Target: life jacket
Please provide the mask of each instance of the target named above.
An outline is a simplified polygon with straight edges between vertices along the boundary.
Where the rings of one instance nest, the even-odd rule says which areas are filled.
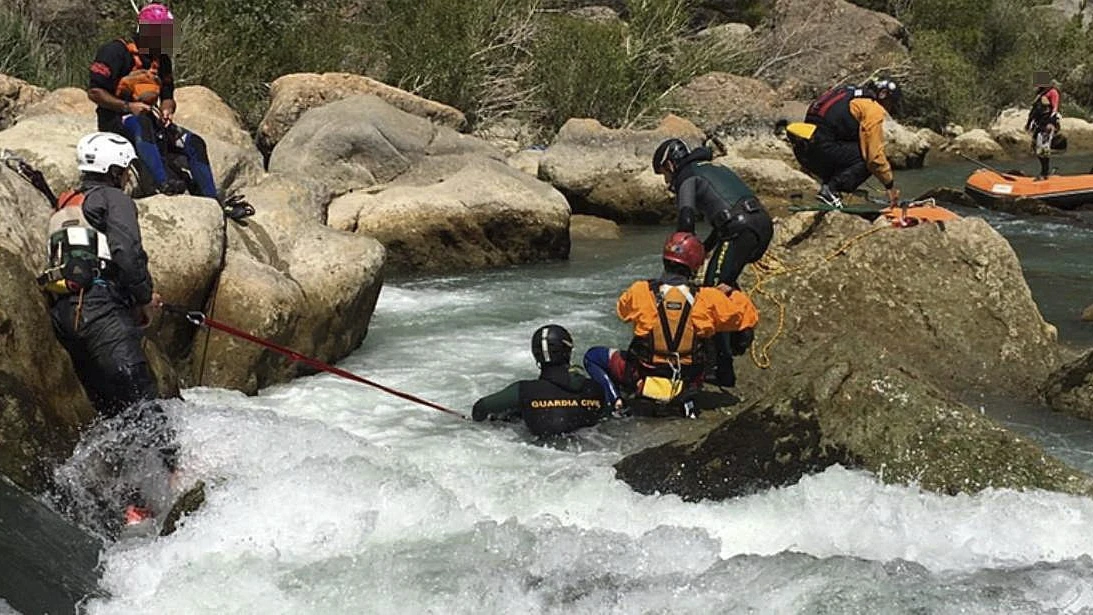
[[[1041,93],[1038,93],[1032,105],[1030,112],[1030,116],[1032,120],[1039,124],[1044,124],[1054,119],[1054,110],[1047,94],[1056,89],[1052,87],[1045,90]]]
[[[593,386],[585,386],[575,391],[544,379],[530,381],[521,381],[519,388],[519,402],[521,414],[531,433],[538,435],[555,435],[594,425],[602,418],[604,406],[602,391]]]
[[[159,74],[159,59],[154,56],[149,66],[145,68],[141,55],[135,43],[119,39],[123,43],[132,56],[134,64],[130,72],[119,80],[115,94],[119,98],[126,101],[137,101],[152,105],[156,104],[159,98],[162,84]]]
[[[649,280],[649,289],[656,299],[659,324],[651,333],[648,356],[639,357],[654,368],[663,366],[676,367],[691,365],[695,360],[695,353],[697,349],[695,330],[690,321],[690,316],[698,289],[690,284],[671,285],[667,284],[659,284],[654,280]]]
[[[106,273],[111,261],[110,250],[106,236],[91,225],[84,215],[83,206],[87,195],[97,189],[93,187],[85,192],[74,190],[65,191],[59,196],[55,212],[51,215],[48,226],[49,248],[48,267],[38,280],[43,289],[55,295],[65,295],[86,290]]]
[[[857,141],[859,137],[860,124],[850,111],[850,102],[857,98],[874,98],[866,89],[850,86],[829,89],[810,105],[806,112],[805,122],[817,125],[813,138],[817,140],[844,141]]]

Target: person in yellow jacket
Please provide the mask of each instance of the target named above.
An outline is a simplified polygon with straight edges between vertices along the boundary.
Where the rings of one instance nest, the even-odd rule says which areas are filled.
[[[701,240],[692,233],[676,232],[668,238],[663,251],[664,273],[657,279],[636,281],[619,297],[616,308],[619,318],[633,326],[633,337],[629,348],[624,351],[603,346],[591,347],[584,356],[584,365],[591,378],[603,387],[607,404],[617,413],[625,413],[627,405],[619,389],[668,405],[683,399],[704,381],[706,343],[716,332],[751,332],[758,322],[758,311],[743,291],[731,288],[726,292],[712,287],[698,287],[690,281],[705,260],[705,252]],[[742,335],[732,352],[742,355],[751,341],[752,335]],[[720,384],[730,387],[736,383],[734,375],[730,384],[721,377]],[[684,403],[684,413],[694,415]]]
[[[822,185],[817,197],[826,204],[836,207],[843,206],[839,193],[852,193],[873,174],[884,187],[891,206],[899,206],[900,193],[895,183],[891,165],[885,153],[884,136],[885,115],[897,104],[900,97],[899,86],[892,80],[880,79],[859,87],[852,86],[835,88],[826,92],[811,104],[806,113],[805,122],[816,126],[804,163],[807,170],[819,177]]]

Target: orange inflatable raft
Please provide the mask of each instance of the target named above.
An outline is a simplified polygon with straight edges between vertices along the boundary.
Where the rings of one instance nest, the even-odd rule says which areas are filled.
[[[1052,175],[1040,180],[1027,176],[1003,173],[986,169],[977,169],[966,179],[965,192],[979,203],[988,208],[1003,199],[1031,198],[1040,200],[1054,207],[1065,209],[1071,209],[1087,204],[1093,204],[1093,174],[1071,175]]]

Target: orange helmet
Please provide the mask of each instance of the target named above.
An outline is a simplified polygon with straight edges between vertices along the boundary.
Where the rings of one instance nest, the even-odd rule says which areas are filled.
[[[683,232],[676,232],[669,237],[664,245],[663,254],[663,260],[680,264],[686,267],[692,272],[698,271],[705,259],[705,249],[698,237],[691,233]]]

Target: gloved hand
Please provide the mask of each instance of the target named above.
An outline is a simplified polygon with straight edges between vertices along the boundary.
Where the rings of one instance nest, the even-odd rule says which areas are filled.
[[[886,195],[889,201],[889,205],[894,208],[900,207],[900,190],[894,185],[886,190]]]
[[[754,328],[749,328],[740,331],[729,333],[729,343],[733,356],[739,356],[747,352],[754,340]]]

